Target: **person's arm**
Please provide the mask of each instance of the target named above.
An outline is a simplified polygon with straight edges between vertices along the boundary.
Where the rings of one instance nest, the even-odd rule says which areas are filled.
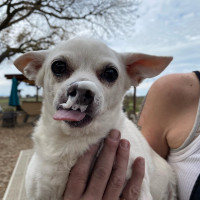
[[[170,119],[172,114],[171,111],[171,106],[170,104],[171,100],[171,96],[168,82],[167,77],[165,77],[157,80],[151,87],[146,97],[143,108],[142,108],[139,120],[138,121],[138,125],[141,129],[142,134],[143,134],[152,148],[161,156],[165,158],[167,157],[169,149],[167,138],[167,135],[170,128]]]
[[[137,158],[133,165],[133,173],[131,178],[128,182],[126,186],[123,190],[128,162],[129,157],[130,143],[126,140],[120,140],[120,135],[119,131],[113,130],[105,140],[105,143],[92,171],[90,179],[88,180],[91,164],[98,148],[98,145],[93,145],[87,153],[78,159],[78,161],[71,171],[66,188],[64,195],[64,200],[83,200],[94,199],[98,200],[102,199],[106,200],[107,199],[120,200],[118,199],[134,200],[138,199],[142,182],[144,175],[144,158]]]
[[[191,130],[193,126],[196,114],[199,98],[199,82],[195,78],[194,73],[188,73],[184,74],[180,73],[181,74],[172,74],[164,76],[158,79],[151,87],[147,95],[145,104],[141,112],[140,118],[138,124],[141,128],[142,133],[145,137],[149,143],[152,148],[160,155],[165,158],[167,158],[169,148],[175,149],[181,146],[184,142]]]

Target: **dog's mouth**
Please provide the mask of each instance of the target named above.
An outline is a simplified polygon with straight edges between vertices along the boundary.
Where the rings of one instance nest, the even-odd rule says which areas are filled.
[[[92,118],[88,111],[88,106],[79,106],[75,105],[68,109],[65,108],[65,104],[60,104],[57,109],[56,113],[53,115],[53,119],[55,120],[59,120],[63,121],[72,127],[82,127],[88,125],[92,120]]]

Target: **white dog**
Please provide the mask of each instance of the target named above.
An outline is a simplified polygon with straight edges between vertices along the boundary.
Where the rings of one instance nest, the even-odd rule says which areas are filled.
[[[122,138],[126,138],[132,143],[130,153],[130,160],[126,178],[129,178],[131,174],[131,165],[136,157],[141,156],[145,158],[146,165],[145,174],[139,199],[142,200],[169,200],[176,199],[176,187],[174,175],[171,169],[165,160],[158,156],[150,147],[142,135],[133,123],[127,119],[122,110],[122,103],[124,94],[132,85],[136,86],[145,78],[156,76],[171,62],[172,57],[161,57],[136,53],[118,53],[111,49],[101,42],[93,39],[74,38],[60,44],[51,50],[25,53],[14,62],[15,66],[31,80],[35,80],[37,85],[43,86],[43,105],[41,117],[33,134],[33,138],[35,147],[35,152],[30,162],[26,177],[26,186],[27,196],[29,200],[61,200],[65,187],[68,175],[77,158],[85,152],[93,144],[105,138],[111,129],[116,129],[120,131]]]

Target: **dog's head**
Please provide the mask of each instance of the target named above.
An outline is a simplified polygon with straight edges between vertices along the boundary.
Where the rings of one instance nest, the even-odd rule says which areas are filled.
[[[114,117],[119,113],[124,94],[131,85],[137,86],[144,78],[154,77],[164,70],[167,65],[171,62],[172,58],[170,57],[161,57],[136,53],[125,53],[127,54],[118,53],[111,49],[101,42],[96,40],[90,39],[76,38],[74,39],[63,42],[51,50],[43,51],[39,51],[26,53],[18,58],[14,63],[17,68],[28,78],[36,81],[36,83],[44,88],[44,106],[49,115],[55,119],[65,123],[71,127],[84,127],[91,123],[91,122],[100,120],[100,116],[108,115]]]

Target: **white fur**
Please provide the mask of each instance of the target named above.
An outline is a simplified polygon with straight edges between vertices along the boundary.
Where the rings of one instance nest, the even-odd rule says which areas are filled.
[[[137,76],[136,78],[127,71],[127,65],[130,65],[130,54],[120,54],[112,50],[100,42],[95,40],[77,38],[62,43],[50,51],[44,51],[45,56],[40,56],[39,61],[43,58],[40,68],[35,66],[37,55],[33,52],[24,55],[15,61],[15,65],[22,71],[24,71],[31,78],[35,77],[36,82],[44,87],[44,93],[42,114],[33,134],[35,152],[30,162],[26,177],[26,186],[27,196],[29,200],[61,200],[66,184],[68,175],[77,158],[81,155],[93,144],[104,138],[108,134],[111,129],[118,129],[121,133],[122,138],[126,138],[130,141],[131,145],[129,165],[127,173],[127,179],[131,174],[131,165],[136,157],[141,156],[145,158],[146,166],[145,174],[139,199],[142,200],[172,200],[176,199],[176,192],[175,177],[167,162],[155,153],[150,147],[136,126],[130,121],[127,118],[122,111],[122,105],[123,97],[127,89],[131,86],[131,82],[138,83],[146,76],[142,75],[143,71],[138,71],[138,65],[134,66],[134,72]],[[91,123],[81,128],[70,128],[64,121],[55,121],[52,117],[56,110],[56,106],[60,103],[73,105],[73,101],[65,102],[59,102],[66,94],[66,90],[73,82],[85,83],[81,86],[90,88],[95,94],[94,117]],[[51,66],[52,61],[63,57],[68,61],[68,65],[74,70],[70,76],[59,81],[52,75]],[[109,85],[101,81],[97,76],[98,72],[102,70],[107,64],[115,66],[119,74],[118,78],[114,83]],[[32,54],[33,60],[26,61],[26,57],[30,58]],[[159,70],[162,71],[166,66]],[[136,63],[135,58],[133,62]],[[128,63],[126,63],[128,57]]]

